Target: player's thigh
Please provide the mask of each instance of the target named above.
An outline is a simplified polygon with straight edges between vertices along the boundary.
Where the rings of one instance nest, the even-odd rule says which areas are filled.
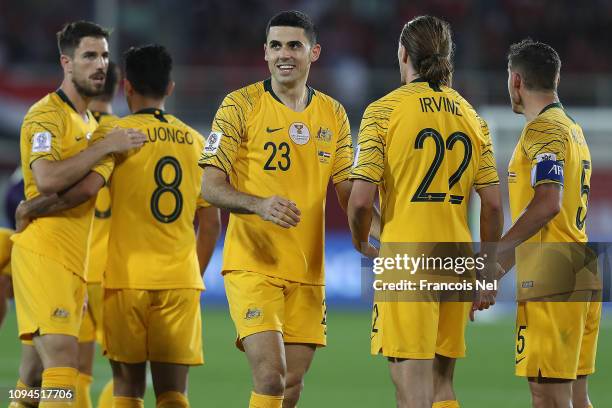
[[[452,358],[460,358],[465,356],[466,349],[465,334],[469,313],[471,306],[471,302],[464,302],[448,301],[446,302],[440,302],[440,306],[437,337],[436,342],[436,354]]]
[[[541,377],[550,379],[569,380],[575,379],[577,374],[580,350],[588,308],[588,302],[522,302],[518,304],[515,338],[516,342],[515,355],[515,375],[533,378]]]
[[[291,343],[310,344],[318,346],[326,346],[326,331],[327,327],[326,316],[325,287],[318,285],[310,285],[292,282],[287,284],[285,292],[285,318],[283,328],[283,335],[285,343]]]
[[[273,330],[255,333],[242,339],[242,344],[254,377],[256,382],[262,379],[269,378],[273,378],[279,375],[284,375],[287,370],[287,365],[285,355],[285,346],[281,332]]]
[[[146,387],[146,362],[136,363],[127,363],[116,361],[111,359],[110,362],[113,374],[113,394],[116,396],[120,396],[136,398],[142,398],[144,395]]]
[[[175,364],[194,365],[203,364],[202,337],[202,327],[200,301],[201,290],[197,289],[172,289],[168,290],[150,291],[151,303],[149,324],[147,328],[147,350],[150,361]]]
[[[21,358],[19,372],[20,380],[25,384],[32,387],[38,387],[41,385],[43,368],[43,363],[32,341],[22,341],[21,348]]]
[[[287,387],[294,386],[302,382],[304,376],[310,367],[315,354],[316,348],[317,348],[315,344],[291,344],[285,343],[285,354],[287,369]]]
[[[439,307],[439,302],[415,302],[394,301],[390,302],[376,302],[373,307],[372,316],[371,341],[371,354],[382,354],[387,357],[406,359],[433,359],[436,352],[436,343],[438,327]]]
[[[104,294],[102,318],[103,324],[103,346],[104,354],[110,359],[119,362],[134,364],[143,362],[147,360],[147,325],[150,320],[150,300],[148,291],[131,289],[105,289]]]
[[[12,259],[13,281],[19,330],[19,334],[22,339],[31,339],[35,332],[41,335],[50,334],[57,334],[77,337],[80,329],[86,289],[86,284],[80,277],[56,261],[15,245],[12,252]]]
[[[242,348],[241,340],[248,336],[267,331],[276,331],[282,333],[284,329],[285,315],[285,281],[280,279],[249,271],[232,271],[224,274],[224,283],[231,316],[236,328],[238,336],[237,347]]]

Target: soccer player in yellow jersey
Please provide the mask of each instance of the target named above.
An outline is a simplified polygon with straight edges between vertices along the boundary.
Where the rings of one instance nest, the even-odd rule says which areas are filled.
[[[197,164],[205,139],[196,131],[171,114],[164,112],[165,98],[173,91],[174,83],[171,79],[172,58],[164,47],[157,45],[129,49],[125,55],[125,76],[124,89],[131,114],[108,125],[101,125],[93,136],[101,137],[116,126],[120,128],[136,128],[147,134],[147,142],[142,149],[113,157],[114,169],[110,185],[110,230],[107,262],[103,277],[104,294],[103,307],[103,346],[113,369],[114,407],[142,407],[146,383],[146,365],[149,360],[158,408],[188,407],[187,381],[189,366],[203,364],[201,336],[200,294],[204,288],[198,258],[193,220],[197,213],[201,227],[205,219],[209,222],[198,233],[198,240],[205,240],[208,258],[212,252],[219,229],[219,210],[200,200],[202,171]],[[200,259],[203,267],[210,259]]]
[[[95,342],[102,343],[102,291],[101,280],[107,257],[108,237],[110,225],[110,208],[109,187],[107,182],[98,192],[96,199],[87,267],[87,308],[84,313],[79,334],[79,366],[78,389],[77,395],[79,407],[88,408],[92,406],[90,391],[90,386],[93,380],[92,372],[95,348]],[[87,106],[100,126],[118,119],[113,113],[111,103],[118,90],[121,73],[119,67],[109,60],[103,92],[92,99]],[[97,408],[110,408],[112,404],[112,378],[104,387],[97,404]]]
[[[143,134],[124,129],[114,131],[104,140],[97,142],[91,137],[98,124],[86,107],[90,99],[101,91],[104,83],[108,59],[107,31],[96,24],[82,21],[65,25],[58,34],[60,60],[65,78],[57,91],[49,94],[31,107],[24,119],[21,132],[21,155],[24,178],[26,201],[19,206],[17,213],[18,232],[12,238],[14,243],[11,259],[19,333],[21,340],[33,340],[34,347],[28,347],[32,358],[40,358],[43,364],[42,387],[75,389],[77,378],[78,336],[85,294],[85,279],[89,232],[93,213],[93,198],[110,175],[110,168],[97,163],[108,154],[141,146],[146,138]],[[51,405],[58,407],[74,406],[72,401],[53,402],[41,401],[40,407]],[[49,213],[54,214],[31,221],[34,217]]]
[[[597,280],[589,282],[576,280],[576,286],[566,287],[565,266],[558,264],[552,269],[549,262],[531,263],[534,253],[541,259],[546,248],[555,246],[556,260],[564,250],[587,242],[586,225],[587,206],[592,168],[590,153],[581,128],[565,111],[557,95],[561,63],[558,53],[548,45],[530,40],[525,40],[511,46],[508,57],[508,86],[513,112],[524,115],[527,122],[521,135],[508,167],[509,194],[513,225],[500,241],[500,260],[507,271],[514,263],[514,248],[516,248],[516,263],[518,282],[518,304],[516,330],[516,375],[528,378],[534,407],[565,407],[584,408],[591,407],[587,390],[587,376],[593,374],[601,308],[597,294],[601,288]],[[513,254],[508,262],[505,252]],[[550,301],[532,301],[544,298]],[[578,298],[586,301],[571,301]]]
[[[360,127],[355,165],[350,176],[354,183],[349,203],[348,212],[354,246],[366,256],[377,256],[378,252],[368,241],[374,199],[378,189],[381,206],[381,250],[388,243],[471,242],[467,216],[469,199],[474,187],[481,198],[481,242],[496,242],[500,237],[503,225],[499,184],[490,135],[486,124],[464,98],[451,88],[453,43],[449,24],[435,17],[422,16],[409,21],[403,28],[399,42],[398,55],[402,86],[367,107]],[[431,301],[376,301],[374,305],[371,344],[372,354],[382,354],[388,358],[399,407],[404,408],[459,407],[451,384],[456,359],[465,356],[464,331],[470,309],[469,302],[439,302],[435,298]]]
[[[321,47],[317,42],[315,28],[309,17],[297,10],[278,13],[268,23],[264,48],[271,78],[245,87],[227,95],[216,114],[200,162],[204,170],[203,190],[205,199],[214,205],[231,211],[224,249],[223,274],[231,315],[238,333],[237,346],[244,350],[251,367],[254,386],[250,401],[251,408],[296,407],[303,386],[303,380],[317,348],[326,344],[326,320],[323,263],[325,197],[330,178],[334,184],[341,206],[346,209],[351,186],[348,176],[352,161],[352,147],[349,123],[343,105],[306,84],[311,64],[319,58]]]

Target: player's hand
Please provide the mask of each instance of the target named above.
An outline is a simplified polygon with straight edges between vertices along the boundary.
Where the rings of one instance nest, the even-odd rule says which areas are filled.
[[[114,127],[101,142],[106,144],[110,153],[117,153],[139,148],[143,146],[147,139],[147,136],[141,132],[134,129]]]
[[[258,204],[255,213],[260,216],[263,220],[271,222],[285,228],[295,227],[299,222],[301,213],[294,202],[278,196],[273,196],[261,200]]]
[[[379,253],[379,249],[372,245],[371,243],[367,242],[363,242],[360,246],[359,252],[364,256],[372,259],[378,257]]]
[[[25,201],[23,199],[19,204],[15,212],[15,216],[16,230],[17,233],[21,232],[31,223],[32,219],[25,215],[24,206]]]
[[[473,303],[469,313],[470,322],[475,320],[475,312],[485,310],[489,308],[495,304],[495,299],[497,294],[497,290],[477,290],[475,296]]]

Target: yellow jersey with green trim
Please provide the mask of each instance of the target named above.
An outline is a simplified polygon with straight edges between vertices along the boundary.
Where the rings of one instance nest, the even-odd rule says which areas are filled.
[[[110,203],[110,192],[108,181],[99,191],[96,198],[93,224],[90,245],[87,280],[88,283],[101,283],[102,279],[103,271],[106,265],[108,246],[108,238],[110,227],[110,218],[111,214]],[[109,125],[113,122],[119,119],[119,117],[105,112],[92,111],[93,116],[95,117],[99,125]]]
[[[544,108],[538,116],[525,125],[508,166],[508,180],[511,216],[513,223],[517,220],[534,197],[535,186],[546,183],[559,184],[562,188],[562,200],[560,212],[539,231],[517,248],[516,261],[519,299],[558,294],[580,289],[600,289],[598,279],[591,279],[596,270],[588,266],[593,257],[587,253],[585,258],[585,246],[577,243],[587,243],[586,223],[587,207],[592,167],[590,152],[581,127],[565,111],[560,103],[553,103]]]
[[[352,143],[349,124],[345,110],[339,102],[318,91],[308,88],[308,104],[302,112],[296,112],[284,105],[273,92],[270,79],[244,87],[227,95],[216,113],[200,162],[200,166],[214,166],[228,174],[231,185],[238,191],[261,197],[277,195],[295,202],[301,213],[301,220],[296,227],[286,229],[266,221],[254,214],[231,214],[227,230],[224,249],[223,271],[246,270],[292,281],[318,285],[324,285],[324,222],[326,193],[330,180],[335,184],[347,180],[352,163]]]
[[[350,178],[364,180],[379,185],[381,212],[381,242],[472,242],[468,222],[468,204],[472,188],[477,189],[499,183],[492,143],[487,124],[464,98],[451,88],[416,80],[397,89],[369,105],[364,113],[359,133],[355,164]]]
[[[20,139],[21,163],[24,180],[25,198],[30,199],[39,195],[31,168],[32,163],[37,160],[62,161],[79,153],[98,139],[92,136],[98,124],[89,110],[85,119],[78,113],[63,91],[59,90],[47,95],[31,107],[23,121]],[[12,238],[15,244],[61,263],[74,273],[85,279],[90,232],[94,209],[94,200],[92,199],[73,208],[33,220],[23,232],[15,234]],[[97,164],[92,170],[98,173],[107,181],[112,170]]]
[[[134,289],[151,290],[185,288],[204,289],[197,258],[194,226],[193,222],[201,189],[202,171],[197,164],[205,141],[199,133],[174,116],[157,109],[145,109],[108,124],[103,124],[95,131],[101,137],[114,127],[138,129],[149,137],[142,148],[118,155],[114,155],[109,166],[114,168],[110,184],[110,227],[107,262],[103,277],[103,287],[113,289]]]
[[[10,275],[11,271],[10,264],[12,246],[12,242],[10,238],[14,233],[14,231],[10,229],[6,228],[0,228],[0,275]]]

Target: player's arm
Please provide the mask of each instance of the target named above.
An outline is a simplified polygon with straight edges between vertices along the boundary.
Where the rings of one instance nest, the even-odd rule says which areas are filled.
[[[205,200],[211,204],[219,208],[225,209],[231,212],[243,214],[256,214],[266,221],[272,222],[284,228],[296,227],[300,220],[300,212],[295,203],[280,196],[273,196],[265,198],[252,195],[238,191],[228,182],[226,173],[222,170],[213,166],[206,166],[204,170],[202,191],[202,195]]]
[[[96,172],[90,171],[83,179],[67,190],[58,194],[40,195],[31,199],[21,202],[17,208],[15,215],[17,227],[17,232],[22,231],[32,220],[36,218],[54,214],[77,206],[95,197],[100,189],[104,186],[105,182],[103,176]]]
[[[48,195],[58,193],[70,187],[86,176],[93,166],[105,156],[111,154],[141,147],[146,142],[146,136],[142,133],[133,129],[116,128],[109,131],[104,139],[92,145],[78,154],[63,160],[54,160],[40,159],[32,162],[31,166],[37,188],[40,193]]]
[[[213,254],[215,246],[220,234],[221,228],[220,212],[218,208],[211,206],[197,208],[196,214],[198,227],[196,246],[197,255],[201,274],[203,275]]]
[[[353,181],[353,185],[348,204],[348,211],[347,211],[353,246],[361,253],[365,256],[374,257],[378,255],[378,250],[369,243],[370,232],[374,215],[374,202],[378,186],[376,184],[358,179]]]
[[[535,187],[534,196],[524,211],[512,226],[500,240],[499,261],[504,270],[507,271],[514,266],[515,262],[514,251],[519,245],[530,238],[538,232],[560,212],[562,200],[562,185],[555,183],[543,183]]]

